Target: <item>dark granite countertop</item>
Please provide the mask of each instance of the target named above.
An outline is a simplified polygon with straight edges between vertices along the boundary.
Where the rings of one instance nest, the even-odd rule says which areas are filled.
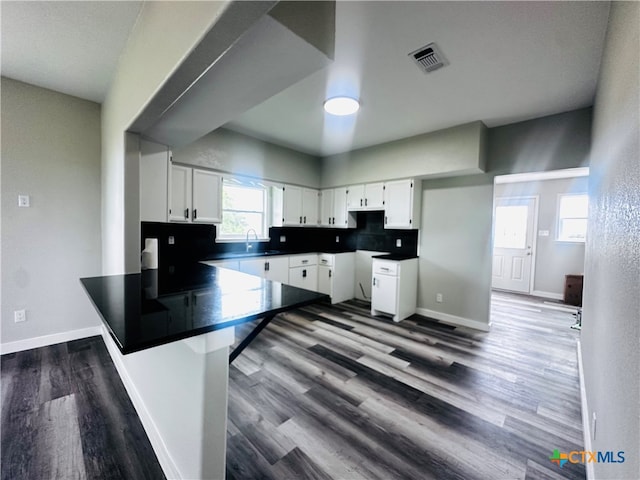
[[[416,255],[391,254],[381,254],[383,255],[378,255],[371,257],[374,259],[388,260],[395,261],[400,261],[418,258],[418,256]]]
[[[257,258],[269,256],[286,255],[294,255],[314,253],[328,253],[333,254],[355,252],[355,249],[346,249],[342,248],[340,249],[327,249],[320,251],[315,250],[311,251],[293,251],[273,250],[259,251],[247,253],[245,252],[226,252],[209,255],[200,261],[234,260],[238,260],[248,258]]]
[[[133,274],[84,278],[80,280],[82,284],[122,353],[127,354],[272,315],[327,299],[326,295],[267,280],[256,276],[200,264],[193,264]]]

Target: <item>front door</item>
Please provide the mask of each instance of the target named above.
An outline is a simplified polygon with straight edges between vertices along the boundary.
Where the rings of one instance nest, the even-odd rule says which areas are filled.
[[[532,197],[514,198],[503,198],[496,198],[494,216],[494,248],[493,253],[492,288],[524,293],[530,293],[530,285],[533,251],[536,199]]]

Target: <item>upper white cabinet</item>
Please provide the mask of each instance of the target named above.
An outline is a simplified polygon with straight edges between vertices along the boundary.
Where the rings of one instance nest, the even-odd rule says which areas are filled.
[[[322,190],[321,194],[320,211],[320,225],[335,228],[355,228],[356,222],[354,215],[348,213],[347,206],[347,187],[342,187],[338,188]]]
[[[169,210],[168,221],[191,223],[220,223],[222,219],[222,177],[210,171],[195,169],[188,167],[172,164],[170,169]]]
[[[416,182],[412,179],[400,180],[385,182],[384,196],[385,208],[384,228],[389,229],[417,229],[420,225],[420,212],[421,188],[416,187]]]
[[[285,185],[282,187],[274,187],[272,190],[272,211],[272,222],[273,226],[318,226],[319,206],[319,190],[289,185]]]
[[[384,182],[377,182],[379,183],[373,183],[348,186],[348,210],[380,210],[384,209]]]
[[[168,186],[169,164],[171,152],[166,146],[144,140],[140,141],[140,217],[141,221],[153,222],[166,222],[168,209]]]

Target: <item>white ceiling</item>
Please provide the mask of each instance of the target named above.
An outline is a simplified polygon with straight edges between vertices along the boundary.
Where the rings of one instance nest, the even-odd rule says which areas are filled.
[[[609,9],[609,2],[527,2],[337,1],[335,62],[246,112],[225,126],[257,137],[316,155],[328,155],[479,120],[491,127],[588,106],[593,102]],[[143,2],[22,2],[1,1],[2,33],[2,75],[97,102],[103,101],[121,53]],[[421,72],[406,54],[430,42],[437,42],[449,65],[428,75]],[[356,116],[348,118],[326,117],[321,108],[325,97],[347,93],[361,98],[362,107]]]
[[[135,23],[142,5],[142,1],[93,1],[89,2],[25,1],[2,1],[0,5],[2,50],[1,61],[1,72],[4,76],[49,89],[101,103],[104,99],[115,71],[120,54]]]
[[[588,106],[593,102],[609,9],[609,2],[429,2],[339,1],[336,8],[336,39],[335,62],[326,69],[313,75],[248,111],[226,127],[316,155],[328,155],[479,120],[491,127]],[[407,54],[431,42],[436,42],[450,65],[429,74],[421,73]],[[322,112],[324,99],[338,94],[351,94],[361,99],[361,109],[354,118],[330,117]]]

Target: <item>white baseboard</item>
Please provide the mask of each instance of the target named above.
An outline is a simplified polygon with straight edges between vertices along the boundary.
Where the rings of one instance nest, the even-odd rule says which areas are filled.
[[[577,339],[577,351],[579,375],[582,417],[583,431],[584,451],[592,451],[591,438],[591,425],[589,419],[589,414],[584,377],[584,370],[582,358],[581,342]],[[595,478],[593,462],[588,462],[585,464],[586,472],[586,479],[590,480]]]
[[[182,477],[179,471],[170,455],[161,435],[146,406],[135,386],[128,373],[121,354],[106,328],[103,325],[101,332],[106,346],[121,379],[139,417],[165,475],[167,479],[181,479]]]
[[[54,334],[36,337],[17,341],[4,343],[0,345],[0,350],[1,354],[6,354],[38,348],[65,342],[93,336],[100,335],[102,331],[100,325]]]
[[[547,298],[557,300],[563,300],[565,295],[552,292],[541,291],[537,290],[533,290],[531,293],[532,296]]]
[[[443,323],[455,326],[459,326],[466,327],[482,331],[490,331],[490,323],[485,323],[480,321],[457,316],[424,308],[417,308],[415,313],[435,319]]]

